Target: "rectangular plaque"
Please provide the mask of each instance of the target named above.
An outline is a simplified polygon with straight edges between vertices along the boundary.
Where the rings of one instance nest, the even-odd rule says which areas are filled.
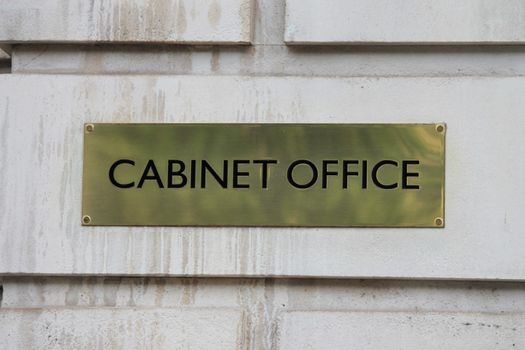
[[[291,226],[314,227],[444,227],[445,124],[107,124],[97,123],[84,125],[84,155],[82,221],[84,225],[163,226]]]

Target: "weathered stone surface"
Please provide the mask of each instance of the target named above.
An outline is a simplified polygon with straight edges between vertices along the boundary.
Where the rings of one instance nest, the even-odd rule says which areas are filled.
[[[525,12],[525,3],[520,0],[499,1],[487,0],[463,0],[459,2],[455,0],[330,0],[286,0],[286,24],[285,41],[290,44],[460,44],[464,43],[481,44],[517,44],[525,42],[525,22],[522,17]]]
[[[27,43],[13,46],[13,73],[47,73],[42,75],[0,78],[0,349],[61,348],[90,349],[96,348],[311,349],[524,349],[525,284],[518,282],[421,281],[417,278],[524,279],[523,245],[525,192],[518,183],[523,176],[524,87],[525,51],[522,45],[455,45],[468,39],[470,43],[516,43],[523,37],[522,4],[515,1],[375,1],[317,1],[321,9],[310,6],[314,1],[253,0],[253,46],[207,46],[169,45],[188,41],[188,33],[216,35],[194,39],[247,43],[251,36],[245,21],[240,34],[239,19],[230,5],[244,2],[217,1],[221,6],[221,20],[211,29],[211,1],[183,1],[187,31],[180,35],[178,1],[101,0],[0,0],[0,33],[26,40],[54,40],[54,45]],[[80,227],[81,131],[83,121],[237,122],[448,122],[446,230],[394,230],[127,228],[84,228]],[[311,46],[284,46],[285,2],[310,9],[313,20],[295,34],[326,41],[310,43],[335,44],[364,39],[415,45]],[[323,279],[167,278],[74,277],[78,274],[258,276],[323,276]],[[328,12],[337,3],[370,12],[371,27],[342,20],[343,11]],[[411,281],[332,279],[325,277],[378,276],[415,278]],[[5,273],[65,274],[61,277],[6,277]],[[154,8],[177,5],[176,10],[158,16]],[[122,40],[125,44],[90,45],[101,41]],[[191,4],[199,4],[201,13],[191,17]],[[482,5],[477,13],[465,14],[474,3]],[[9,72],[8,60],[0,61],[0,72]]]
[[[232,75],[257,76],[266,75],[280,76],[365,77],[398,77],[504,76],[525,76],[525,47],[519,46],[409,46],[348,46],[326,47],[314,46],[302,47],[279,45],[255,45],[247,47],[219,46],[210,47],[176,46],[114,45],[110,46],[76,45],[42,45],[26,44],[13,47],[13,73],[78,74],[155,74]]]
[[[350,348],[395,350],[400,349],[419,349],[438,350],[445,349],[490,350],[495,348],[508,349],[519,349],[525,346],[525,314],[475,314],[402,312],[374,312],[366,311],[360,312],[301,311],[284,314],[280,339],[280,349],[346,349]]]
[[[24,0],[17,1],[1,0],[0,4],[2,20],[0,24],[0,42],[8,43],[31,42],[138,42],[161,43],[222,44],[247,44],[251,41],[252,15],[252,0],[158,0],[154,1],[140,0],[59,0],[44,0],[40,1]]]
[[[266,313],[272,317],[285,312],[308,310],[341,311],[395,311],[435,313],[439,312],[496,314],[525,313],[525,285],[520,282],[433,281],[325,279],[295,279],[211,278],[117,277],[78,277],[74,276],[52,277],[0,277],[0,284],[3,288],[2,309],[98,308],[112,307],[163,308],[182,308],[186,307],[235,309],[240,308],[249,313]]]
[[[52,348],[96,349],[108,348],[115,349],[211,349],[237,349],[236,334],[242,317],[240,313],[234,310],[217,309],[172,309],[168,308],[156,309],[138,309],[129,307],[116,309],[45,309],[36,311],[4,310],[0,311],[0,345],[3,349]]]
[[[4,277],[0,284],[3,288],[3,299],[0,305],[0,347],[8,349],[53,348],[91,349],[96,348],[125,348],[272,349],[401,349],[408,350],[433,349],[520,349],[524,347],[525,305],[525,290],[522,283],[482,282],[413,281],[281,279],[205,279],[142,278]]]
[[[369,79],[201,77],[173,76],[86,77],[40,75],[0,76],[0,164],[0,222],[0,273],[158,275],[380,277],[424,278],[525,279],[525,257],[521,249],[525,243],[522,229],[525,225],[525,190],[517,182],[525,172],[524,163],[515,161],[525,152],[525,144],[521,134],[525,126],[520,114],[525,108],[523,78],[397,78]],[[446,228],[442,230],[396,229],[198,228],[80,227],[83,122],[432,122],[447,121]]]

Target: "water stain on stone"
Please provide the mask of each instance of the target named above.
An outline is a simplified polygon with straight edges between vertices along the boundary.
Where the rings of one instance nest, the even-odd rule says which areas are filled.
[[[179,0],[179,5],[177,11],[177,20],[176,25],[177,31],[177,35],[182,36],[180,35],[184,34],[187,28],[186,13],[184,4],[183,0]]]
[[[162,304],[164,297],[166,293],[166,279],[162,278],[155,280],[155,288],[156,286],[155,293],[155,306],[162,306]]]
[[[213,29],[217,29],[217,27],[219,23],[221,18],[221,14],[222,10],[220,5],[217,1],[213,1],[210,6],[208,12],[208,19],[210,24]]]
[[[183,289],[182,294],[182,299],[181,301],[182,305],[191,305],[195,303],[195,297],[198,290],[198,286],[199,282],[197,279],[184,279],[186,280],[182,280]]]
[[[113,307],[116,306],[117,302],[117,295],[119,287],[120,281],[119,279],[108,278],[103,280],[103,292],[104,306],[109,306]]]
[[[79,301],[79,297],[81,288],[81,285],[75,281],[74,281],[70,283],[65,295],[65,305],[69,306],[73,306],[78,305]]]
[[[211,68],[212,72],[217,73],[220,69],[220,53],[218,49],[214,49],[212,52],[211,63]]]
[[[95,74],[100,72],[104,70],[103,59],[103,55],[99,52],[89,52],[85,54],[84,67],[84,72],[88,74]]]

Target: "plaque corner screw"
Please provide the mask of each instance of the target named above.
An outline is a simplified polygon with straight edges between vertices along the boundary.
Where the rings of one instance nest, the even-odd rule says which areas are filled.
[[[94,131],[94,125],[92,124],[86,124],[85,127],[85,131],[88,133],[90,133]]]
[[[440,133],[444,133],[446,129],[444,124],[437,124],[436,127],[435,126],[437,132]]]
[[[92,220],[90,216],[88,215],[84,215],[82,218],[82,222],[84,225],[88,225],[90,224]]]
[[[439,217],[436,217],[434,221],[436,226],[441,227],[443,226],[444,222],[443,218]]]

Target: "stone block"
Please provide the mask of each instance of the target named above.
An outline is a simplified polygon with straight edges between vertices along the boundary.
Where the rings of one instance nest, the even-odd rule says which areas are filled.
[[[154,1],[144,0],[94,0],[90,1],[80,0],[44,0],[40,1],[22,0],[18,1],[0,0],[2,11],[2,20],[0,24],[0,43],[42,42],[47,43],[105,43],[109,42],[138,43],[217,44],[248,44],[251,40],[252,16],[252,0],[158,0]]]
[[[525,3],[521,0],[496,1],[490,0],[465,0],[461,1],[451,0],[348,0],[286,0],[286,10],[285,41],[289,44],[304,44],[308,45],[321,44],[456,44],[519,44],[525,42],[525,23],[522,18],[525,11]]]

